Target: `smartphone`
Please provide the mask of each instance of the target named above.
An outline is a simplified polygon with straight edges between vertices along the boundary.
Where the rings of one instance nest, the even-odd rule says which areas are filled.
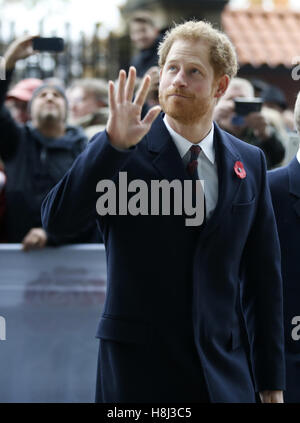
[[[241,116],[246,116],[251,113],[254,112],[260,112],[262,107],[263,101],[263,99],[258,97],[250,98],[238,97],[234,99],[235,105],[235,111],[236,115]]]
[[[45,51],[60,52],[64,50],[64,42],[63,38],[55,37],[47,37],[49,38],[42,37],[38,37],[33,39],[33,49],[36,50],[41,51]]]

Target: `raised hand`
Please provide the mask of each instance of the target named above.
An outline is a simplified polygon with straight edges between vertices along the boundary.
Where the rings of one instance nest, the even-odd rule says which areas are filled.
[[[28,35],[17,39],[10,44],[7,50],[4,55],[5,60],[6,64],[6,69],[9,70],[13,68],[18,60],[26,58],[38,52],[33,51],[32,40],[38,36],[28,36]]]
[[[126,149],[137,144],[148,132],[153,122],[156,118],[161,110],[160,106],[156,106],[149,110],[144,119],[141,119],[141,111],[149,90],[151,81],[151,77],[147,74],[142,82],[133,102],[133,98],[136,75],[136,71],[134,67],[130,67],[127,82],[126,79],[126,72],[122,69],[119,74],[118,87],[116,90],[113,82],[109,81],[109,109],[110,107],[109,117],[106,129],[109,136],[110,141],[112,145],[119,148]]]

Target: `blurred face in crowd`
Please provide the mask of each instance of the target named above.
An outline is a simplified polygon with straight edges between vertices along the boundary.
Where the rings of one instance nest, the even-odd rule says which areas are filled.
[[[234,82],[230,83],[227,90],[220,100],[216,108],[214,117],[222,128],[237,135],[238,137],[239,133],[235,131],[237,131],[236,124],[233,120],[235,115],[235,105],[234,100],[236,97],[240,97],[244,98],[249,97],[253,97],[254,93],[250,86],[246,84]],[[245,128],[245,124],[240,124],[240,130],[243,130]]]
[[[69,104],[70,116],[71,120],[75,120],[83,117],[89,114],[93,113],[103,106],[103,102],[99,101],[96,96],[80,87],[75,87],[68,92],[68,100]]]
[[[29,120],[29,116],[27,108],[28,104],[28,102],[19,100],[20,99],[9,98],[11,99],[6,100],[5,105],[6,105],[15,121],[19,123],[25,123]]]
[[[130,36],[131,40],[134,44],[137,49],[141,50],[149,48],[153,45],[155,41],[158,36],[159,32],[157,28],[148,23],[136,22],[131,22],[130,27]]]
[[[253,97],[253,93],[249,91],[251,90],[245,85],[239,84],[229,84],[228,88],[223,97],[221,98],[224,100],[234,100],[234,98],[238,97],[242,97],[244,98],[249,97]]]
[[[159,100],[162,107],[166,114],[183,124],[194,124],[201,121],[205,117],[211,118],[213,110],[217,100],[217,95],[220,80],[228,79],[225,75],[221,78],[215,79],[215,73],[209,59],[209,48],[208,44],[202,41],[193,41],[180,39],[175,40],[168,54],[164,65],[160,72]]]
[[[66,103],[64,97],[58,91],[51,87],[47,87],[38,93],[34,99],[31,106],[31,116],[34,123],[38,125],[47,122],[54,122],[65,121],[66,117]]]

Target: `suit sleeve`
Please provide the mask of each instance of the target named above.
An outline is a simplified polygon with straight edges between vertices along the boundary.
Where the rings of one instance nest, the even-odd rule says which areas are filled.
[[[256,216],[244,250],[243,261],[244,267],[243,282],[241,288],[241,302],[248,334],[255,386],[257,391],[270,390],[285,390],[284,332],[283,325],[283,308],[280,247],[277,230],[266,173],[266,165],[264,156],[260,151],[261,161],[261,185]]]
[[[44,229],[54,236],[68,235],[82,227],[86,226],[87,222],[95,219],[96,213],[96,203],[99,196],[96,192],[96,187],[99,181],[105,179],[112,179],[117,172],[122,168],[133,153],[133,150],[119,151],[110,144],[107,132],[105,131],[96,135],[89,143],[86,148],[76,159],[71,168],[55,187],[49,192],[42,204],[42,221]]]

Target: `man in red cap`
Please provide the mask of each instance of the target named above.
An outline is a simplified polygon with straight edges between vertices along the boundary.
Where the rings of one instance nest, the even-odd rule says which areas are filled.
[[[29,117],[28,102],[31,100],[34,90],[42,85],[43,81],[39,79],[35,78],[26,78],[17,83],[8,93],[6,99],[6,107],[9,109],[12,116],[18,123],[25,123],[31,118]]]

